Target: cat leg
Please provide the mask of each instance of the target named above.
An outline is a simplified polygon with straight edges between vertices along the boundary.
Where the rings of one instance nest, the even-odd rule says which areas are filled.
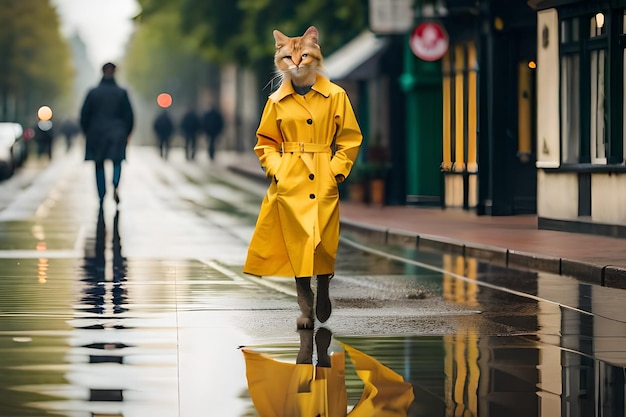
[[[332,279],[333,274],[327,274],[323,275],[317,275],[317,289],[316,312],[317,317],[322,323],[326,322],[329,318],[332,312],[332,307],[331,302],[329,296],[329,284],[331,277]]]
[[[297,319],[297,329],[313,329],[313,303],[314,295],[310,285],[311,277],[296,277],[297,301],[301,311],[301,315]]]

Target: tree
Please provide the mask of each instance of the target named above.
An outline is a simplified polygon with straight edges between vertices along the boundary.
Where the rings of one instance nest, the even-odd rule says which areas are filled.
[[[235,62],[242,66],[253,67],[261,60],[273,55],[274,49],[272,31],[277,28],[289,36],[296,36],[303,33],[310,25],[314,25],[319,29],[324,50],[331,52],[354,37],[367,26],[367,0],[309,0],[301,2],[295,2],[288,0],[243,0],[225,3],[220,0],[181,0],[182,29],[185,33],[199,37],[201,45],[212,57],[221,62]]]
[[[0,118],[26,123],[29,115],[35,114],[36,108],[43,104],[65,104],[70,92],[73,71],[69,46],[61,34],[59,20],[56,11],[51,5],[49,0],[0,0],[0,72]]]
[[[197,94],[207,83],[207,73],[210,73],[212,64],[200,46],[198,38],[184,34],[181,30],[181,16],[178,11],[180,6],[179,0],[170,1],[154,0],[139,0],[143,12],[136,18],[137,28],[130,42],[125,61],[126,77],[140,95],[151,102],[159,92],[167,91],[175,98],[175,102],[193,104],[197,102]]]
[[[308,0],[300,2],[289,0],[241,0],[234,2],[225,2],[221,0],[140,0],[142,22],[148,22],[161,12],[174,13],[180,9],[179,33],[186,38],[195,40],[198,54],[209,60],[220,64],[235,63],[240,66],[255,70],[260,80],[270,78],[273,71],[272,57],[274,53],[273,30],[278,29],[289,36],[296,36],[303,33],[311,25],[315,25],[320,31],[320,41],[323,51],[326,56],[350,40],[367,27],[367,0]]]

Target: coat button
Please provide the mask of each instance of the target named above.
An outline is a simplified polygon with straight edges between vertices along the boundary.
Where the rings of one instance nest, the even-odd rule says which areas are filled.
[[[307,124],[311,125],[313,123],[312,119],[307,119]]]
[[[314,174],[311,173],[309,176],[310,181],[311,180],[314,180],[315,177]]]
[[[309,195],[310,199],[315,199],[315,194],[311,194]]]

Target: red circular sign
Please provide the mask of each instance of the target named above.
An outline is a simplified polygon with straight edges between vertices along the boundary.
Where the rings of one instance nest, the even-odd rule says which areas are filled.
[[[418,25],[414,30],[410,38],[410,46],[413,52],[417,57],[427,61],[435,61],[443,57],[447,51],[449,42],[447,33],[441,25],[433,22],[426,22]]]

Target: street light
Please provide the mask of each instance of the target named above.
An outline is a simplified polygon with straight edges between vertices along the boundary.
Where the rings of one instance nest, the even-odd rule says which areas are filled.
[[[39,108],[37,114],[39,120],[37,124],[40,130],[44,132],[49,131],[52,127],[52,121],[51,121],[53,113],[51,107],[43,105]]]
[[[41,106],[38,110],[37,115],[40,121],[47,121],[51,119],[52,117],[52,109],[48,106],[43,105],[45,106]]]

